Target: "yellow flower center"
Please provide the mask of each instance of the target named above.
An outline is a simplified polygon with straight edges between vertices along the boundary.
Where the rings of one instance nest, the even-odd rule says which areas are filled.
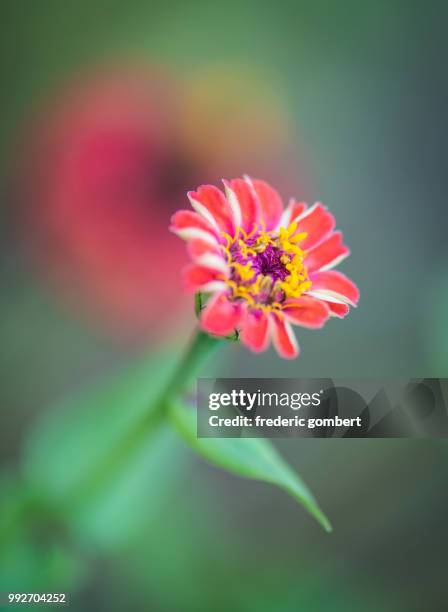
[[[234,300],[245,300],[252,308],[267,310],[282,309],[282,303],[288,298],[297,298],[312,286],[304,261],[306,257],[306,251],[302,250],[299,245],[306,237],[307,233],[297,233],[297,223],[293,222],[286,228],[281,228],[277,231],[266,231],[257,227],[249,234],[239,227],[233,238],[227,234],[223,234],[226,240],[226,246],[222,247],[227,257],[231,273],[225,281],[232,291],[231,295]]]

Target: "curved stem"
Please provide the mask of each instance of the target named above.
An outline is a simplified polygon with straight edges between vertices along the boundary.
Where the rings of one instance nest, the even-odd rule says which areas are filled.
[[[97,492],[99,487],[103,486],[137,453],[148,438],[164,420],[166,408],[170,401],[185,389],[196,376],[204,362],[217,347],[226,340],[222,338],[212,337],[198,329],[189,348],[181,360],[156,401],[122,438],[118,446],[113,449],[111,453],[102,459],[91,471],[88,478],[80,484],[64,503],[65,506],[71,506]]]
[[[171,397],[184,390],[187,385],[194,379],[202,366],[205,360],[215,349],[226,341],[226,338],[212,337],[198,329],[189,348],[179,363],[174,373],[165,389],[165,404],[167,397]]]

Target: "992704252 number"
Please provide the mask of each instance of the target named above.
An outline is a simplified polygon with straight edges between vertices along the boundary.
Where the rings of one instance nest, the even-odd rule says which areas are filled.
[[[11,592],[7,594],[7,604],[44,604],[67,604],[67,595],[64,593],[15,593]]]

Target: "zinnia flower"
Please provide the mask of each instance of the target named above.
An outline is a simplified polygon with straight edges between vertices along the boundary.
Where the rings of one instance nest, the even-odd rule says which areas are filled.
[[[213,185],[204,185],[187,194],[194,211],[180,210],[173,215],[171,230],[187,241],[190,255],[194,262],[185,269],[185,284],[188,291],[212,294],[200,316],[200,324],[203,330],[213,335],[225,336],[238,329],[243,344],[256,352],[266,350],[271,340],[282,358],[295,358],[300,351],[291,324],[313,329],[321,328],[331,315],[342,318],[347,315],[350,306],[356,306],[359,296],[357,286],[343,274],[332,269],[349,255],[349,250],[344,244],[341,232],[335,230],[335,219],[320,202],[308,207],[306,203],[292,200],[285,210],[278,193],[265,181],[246,179],[224,180],[225,194]]]

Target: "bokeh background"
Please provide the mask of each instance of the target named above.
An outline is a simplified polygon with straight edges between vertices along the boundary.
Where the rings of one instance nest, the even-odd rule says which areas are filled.
[[[107,489],[98,488],[88,505],[71,500],[60,517],[53,512],[52,499],[62,500],[72,481],[89,470],[101,448],[112,447],[127,420],[147,402],[161,371],[177,361],[194,324],[191,302],[181,294],[180,269],[186,259],[183,245],[166,231],[170,213],[185,205],[185,192],[197,185],[247,173],[272,182],[285,197],[324,201],[333,211],[353,253],[341,268],[361,286],[361,305],[344,321],[332,321],[321,333],[300,331],[301,357],[292,363],[279,360],[273,352],[255,357],[233,343],[207,365],[204,375],[271,377],[379,377],[446,376],[448,363],[448,305],[446,181],[446,58],[444,2],[385,1],[195,2],[166,1],[12,2],[1,3],[0,227],[1,515],[0,590],[68,591],[76,610],[308,610],[436,611],[446,609],[445,575],[447,448],[442,442],[426,440],[294,440],[275,443],[310,485],[335,527],[327,536],[298,505],[276,489],[232,477],[201,462],[167,429]],[[78,394],[137,360],[139,372],[123,386],[84,404]]]

